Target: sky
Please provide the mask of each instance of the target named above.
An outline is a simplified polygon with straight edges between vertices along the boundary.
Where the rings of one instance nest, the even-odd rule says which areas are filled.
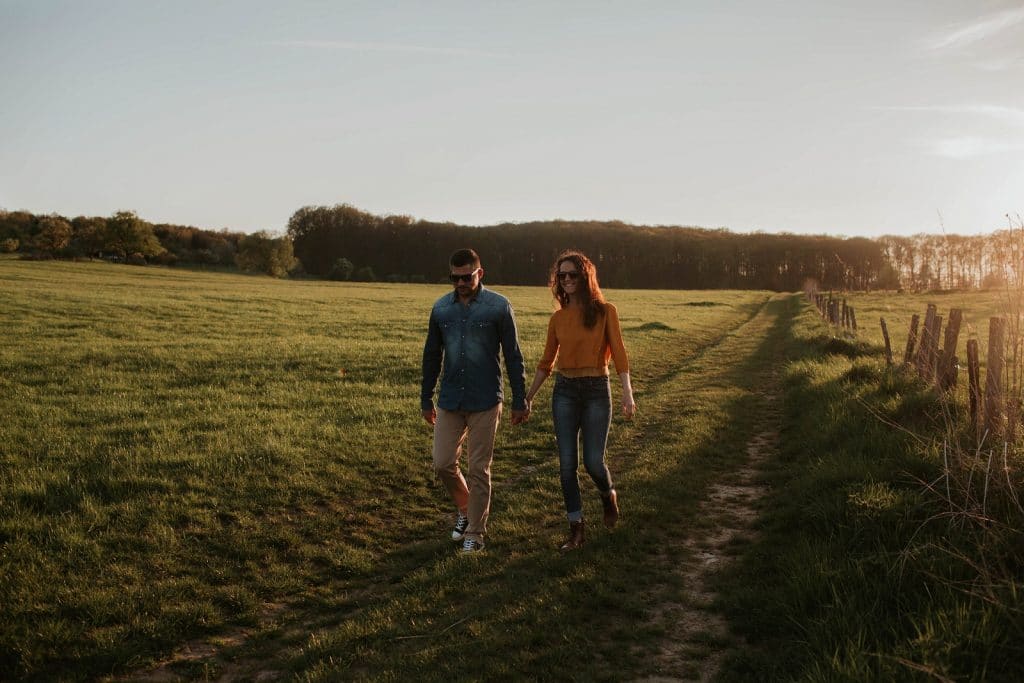
[[[133,210],[146,220],[236,231],[282,231],[300,206],[350,204],[369,212],[475,225],[557,219],[620,220],[626,223],[855,236],[928,232],[975,234],[1006,228],[1024,208],[1024,1],[986,0],[775,0],[428,2],[102,1],[0,0],[0,208],[76,216]]]

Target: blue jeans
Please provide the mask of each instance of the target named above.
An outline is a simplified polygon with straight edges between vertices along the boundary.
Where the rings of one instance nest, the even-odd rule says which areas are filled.
[[[584,466],[600,492],[605,495],[612,487],[610,474],[604,461],[605,451],[611,416],[611,397],[609,377],[592,377],[570,378],[557,374],[552,397],[552,408],[560,465],[560,475],[568,520],[575,521],[582,519],[582,503],[578,476],[580,435],[582,434],[583,456]]]

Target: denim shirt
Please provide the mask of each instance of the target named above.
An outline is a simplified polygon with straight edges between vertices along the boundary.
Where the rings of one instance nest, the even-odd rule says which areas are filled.
[[[431,310],[427,337],[423,353],[423,378],[421,394],[421,409],[433,409],[433,393],[440,373],[441,381],[438,404],[443,410],[480,411],[491,409],[503,400],[502,377],[498,353],[500,343],[513,395],[512,407],[516,410],[525,410],[525,374],[523,358],[519,345],[516,325],[510,302],[504,297],[481,286],[468,305],[463,305],[454,291],[437,300]]]

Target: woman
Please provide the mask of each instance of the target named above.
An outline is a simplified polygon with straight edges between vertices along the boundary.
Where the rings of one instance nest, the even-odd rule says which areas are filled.
[[[549,320],[545,349],[527,398],[527,406],[551,372],[557,356],[557,373],[552,399],[553,417],[560,462],[561,482],[569,524],[569,537],[560,549],[566,551],[583,547],[585,539],[581,494],[577,473],[579,464],[579,441],[582,434],[584,466],[601,494],[604,511],[604,524],[610,528],[615,525],[619,513],[617,497],[604,457],[611,416],[611,400],[608,363],[611,358],[621,380],[623,413],[628,419],[634,415],[636,408],[632,393],[627,355],[624,347],[616,308],[605,300],[600,289],[594,264],[582,253],[570,250],[559,255],[552,270],[550,284],[554,296],[560,307]]]

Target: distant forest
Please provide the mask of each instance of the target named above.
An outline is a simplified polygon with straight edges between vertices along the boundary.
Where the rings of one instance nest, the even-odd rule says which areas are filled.
[[[480,252],[490,283],[535,285],[544,283],[554,257],[565,248],[580,248],[596,262],[604,286],[622,288],[800,290],[811,280],[821,289],[849,290],[902,289],[915,290],[993,288],[1005,285],[1024,258],[1024,230],[1018,226],[978,236],[920,234],[908,237],[848,238],[820,235],[746,233],[677,226],[635,226],[616,221],[548,221],[476,227],[419,220],[406,216],[378,216],[345,204],[301,208],[292,215],[284,235],[219,231],[169,224],[152,224],[125,210],[110,217],[66,217],[0,210],[0,252],[20,252],[25,258],[100,258],[139,264],[219,266],[283,276],[308,276],[339,280],[410,282],[446,282],[448,255],[466,245]]]
[[[371,279],[418,282],[443,280],[447,274],[447,256],[456,249],[468,245],[480,253],[489,281],[510,284],[542,284],[556,254],[567,248],[581,249],[596,262],[603,285],[620,288],[801,290],[810,279],[820,288],[841,290],[990,288],[1004,284],[1024,254],[1023,230],[1009,229],[979,236],[938,235],[888,236],[875,239],[790,234],[746,233],[688,227],[636,226],[614,221],[549,221],[474,227],[418,220],[405,216],[377,216],[348,205],[304,207],[292,215],[287,228],[296,254],[306,271],[319,277]]]

